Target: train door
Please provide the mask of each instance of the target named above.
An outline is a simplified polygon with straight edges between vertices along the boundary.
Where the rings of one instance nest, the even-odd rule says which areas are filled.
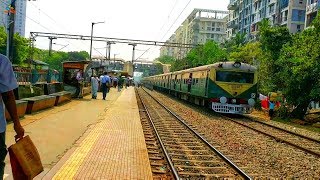
[[[209,81],[208,83],[209,79],[209,75],[210,71],[207,71],[206,75],[205,84],[205,96],[209,95],[208,94],[209,89],[208,91],[208,85]]]
[[[174,82],[174,89],[176,89],[177,77],[177,75],[175,75],[175,78],[173,82]]]
[[[188,89],[189,94],[191,92],[192,80],[192,73],[191,74],[190,72],[189,77],[187,81]]]

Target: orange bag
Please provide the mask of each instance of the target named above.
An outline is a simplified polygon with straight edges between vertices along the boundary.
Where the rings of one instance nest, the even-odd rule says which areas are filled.
[[[26,179],[32,179],[43,171],[43,167],[41,161],[40,156],[35,146],[28,135],[23,138],[19,140],[8,148],[10,159],[10,164],[11,162],[13,176],[15,180]]]

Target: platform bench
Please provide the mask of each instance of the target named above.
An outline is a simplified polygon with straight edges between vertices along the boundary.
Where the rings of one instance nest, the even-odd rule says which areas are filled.
[[[54,105],[57,106],[62,103],[68,101],[70,101],[72,97],[72,93],[67,91],[62,91],[60,92],[49,94],[49,96],[52,96],[56,98],[55,103]]]
[[[16,102],[17,110],[18,117],[23,117],[25,114],[27,107],[28,102],[26,101],[18,100],[14,101]],[[7,110],[6,109],[5,116],[7,121],[11,120],[11,117]]]
[[[56,97],[47,95],[40,95],[42,96],[38,96],[27,98],[26,98],[20,100],[27,101],[28,101],[27,109],[26,110],[26,114],[32,114],[30,113],[35,112],[44,109],[49,108],[54,106],[56,99]]]

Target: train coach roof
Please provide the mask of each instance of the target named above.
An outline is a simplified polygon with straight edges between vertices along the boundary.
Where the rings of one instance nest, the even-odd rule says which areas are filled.
[[[235,64],[238,64],[234,62],[219,62],[217,63],[211,64],[209,65],[201,66],[193,68],[183,70],[174,72],[171,73],[174,74],[175,74],[183,72],[189,72],[205,70],[213,68],[217,69],[221,68],[226,69],[236,69]],[[248,70],[249,71],[256,71],[257,69],[256,67],[246,63],[240,63],[240,66],[236,68],[244,71]]]
[[[234,69],[236,68],[243,71],[253,71],[253,72],[257,70],[258,69],[254,66],[246,63],[239,63],[228,61],[230,62],[220,62],[208,65],[201,66],[193,68],[183,70],[179,71],[171,72],[172,73],[161,74],[153,76],[149,76],[152,77],[156,77],[168,75],[173,74],[173,75],[176,74],[191,72],[197,71],[208,70],[212,68],[219,69],[221,68],[226,69]],[[239,67],[235,66],[237,65],[241,65]]]
[[[248,70],[249,71],[255,71],[258,69],[254,66],[246,63],[228,62],[218,62],[220,63],[216,63],[212,65],[213,67],[218,68],[223,67],[221,68],[228,69],[232,69],[237,68],[244,71]],[[236,67],[237,64],[241,65],[238,67]]]

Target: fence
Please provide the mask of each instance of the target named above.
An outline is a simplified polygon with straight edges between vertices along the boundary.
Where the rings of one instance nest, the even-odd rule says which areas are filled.
[[[15,76],[19,85],[26,85],[40,83],[48,83],[61,82],[61,75],[58,71],[48,70],[38,70],[32,69],[34,70],[27,69],[23,69],[19,68],[21,69],[14,69]]]

